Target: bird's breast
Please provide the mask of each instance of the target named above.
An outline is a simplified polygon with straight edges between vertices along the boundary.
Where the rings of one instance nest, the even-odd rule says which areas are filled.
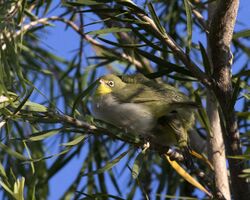
[[[151,131],[154,126],[156,122],[156,121],[149,109],[141,104],[131,103],[120,103],[114,99],[111,95],[106,95],[95,99],[92,104],[92,111],[95,118],[102,120],[115,126],[126,130],[129,132],[140,134],[147,134]]]

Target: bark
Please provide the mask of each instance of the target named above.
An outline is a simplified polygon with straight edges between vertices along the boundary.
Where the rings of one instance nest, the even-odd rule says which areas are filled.
[[[225,146],[221,125],[218,109],[218,104],[215,97],[212,92],[208,91],[207,92],[207,111],[210,123],[210,133],[208,137],[208,150],[209,159],[211,160],[214,167],[215,179],[215,185],[217,189],[217,195],[218,197],[223,196],[225,199],[230,200],[231,198],[227,169],[226,162],[226,157]],[[216,3],[210,3],[208,9],[208,21],[210,25],[211,20],[214,15],[214,9],[216,5]],[[213,67],[211,57],[212,52],[210,51],[212,50],[208,41],[208,53],[211,65],[211,67]]]
[[[222,119],[225,125],[224,134],[226,145],[227,154],[231,156],[242,155],[242,150],[240,144],[239,136],[239,132],[234,110],[231,104],[232,97],[232,93],[231,66],[232,54],[231,56],[230,45],[231,42],[239,4],[239,0],[221,0],[217,2],[217,6],[212,19],[210,27],[209,40],[209,44],[211,48],[211,54],[212,64],[214,68],[213,74],[214,84],[214,91],[221,108],[224,119],[220,118]],[[232,192],[233,196],[235,200],[240,200],[249,199],[249,195],[248,186],[244,179],[238,177],[244,168],[243,162],[240,162],[240,160],[234,159],[229,159],[229,166],[231,178]]]
[[[207,100],[207,112],[209,117],[210,123],[210,133],[208,137],[208,147],[209,153],[208,151],[209,159],[211,160],[214,167],[215,185],[217,189],[217,197],[219,198],[223,196],[225,199],[230,200],[231,198],[229,184],[226,162],[225,144],[224,143],[223,136],[220,124],[220,120],[218,111],[218,107],[215,99],[213,95],[209,92],[208,91]]]

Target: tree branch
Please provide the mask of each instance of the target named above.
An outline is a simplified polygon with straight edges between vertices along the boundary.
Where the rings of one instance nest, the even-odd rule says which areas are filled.
[[[200,69],[183,51],[179,45],[165,32],[164,34],[161,33],[157,27],[152,19],[143,13],[137,13],[139,12],[135,13],[139,18],[145,22],[147,22],[147,24],[158,36],[165,44],[166,45],[172,50],[174,55],[180,59],[193,74],[196,78],[200,80],[205,86],[209,87],[212,85],[212,81],[210,77],[209,77],[202,71]]]
[[[217,2],[217,6],[212,19],[210,27],[209,42],[211,49],[211,57],[214,69],[213,73],[213,77],[215,81],[214,90],[215,93],[223,113],[223,118],[224,116],[226,126],[224,136],[226,143],[226,148],[228,155],[232,156],[241,155],[242,153],[239,137],[239,132],[234,110],[232,104],[232,95],[233,91],[232,86],[232,77],[231,73],[232,57],[230,49],[230,45],[232,38],[235,23],[239,4],[239,0],[221,0]],[[244,168],[243,163],[236,159],[229,159],[229,165],[232,183],[232,190],[234,199],[239,200],[244,200],[249,198],[249,193],[248,186],[244,179],[238,177]]]

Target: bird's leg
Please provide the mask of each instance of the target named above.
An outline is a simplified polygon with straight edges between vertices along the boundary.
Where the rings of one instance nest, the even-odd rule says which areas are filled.
[[[195,169],[195,165],[194,164],[193,159],[190,152],[191,152],[191,150],[189,146],[188,145],[184,147],[183,146],[182,150],[184,158],[185,164],[189,169],[193,170]]]

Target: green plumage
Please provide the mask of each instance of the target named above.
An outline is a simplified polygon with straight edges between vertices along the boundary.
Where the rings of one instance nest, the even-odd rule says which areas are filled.
[[[177,142],[181,146],[186,146],[188,138],[187,131],[194,125],[194,109],[196,106],[194,102],[189,101],[188,97],[182,93],[177,91],[177,89],[169,85],[161,83],[161,84],[147,78],[141,74],[135,75],[130,75],[118,76],[112,74],[101,77],[102,83],[107,89],[111,89],[109,93],[105,94],[100,94],[96,93],[92,105],[94,116],[97,118],[112,124],[118,127],[123,128],[129,132],[136,134],[140,134],[143,137],[150,137],[153,142],[166,146],[172,145]],[[114,83],[111,87],[110,82]]]

